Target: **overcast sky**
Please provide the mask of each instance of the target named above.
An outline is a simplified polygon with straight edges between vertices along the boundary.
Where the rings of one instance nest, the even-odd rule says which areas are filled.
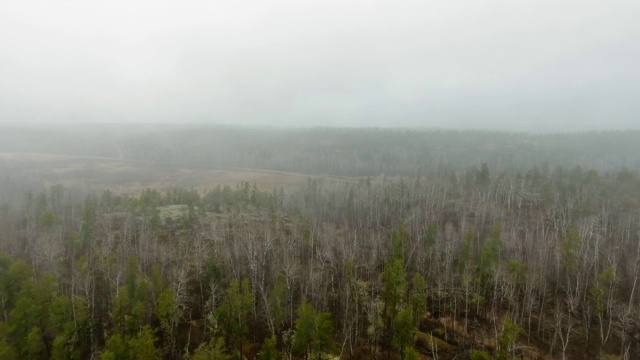
[[[101,122],[197,122],[250,125],[298,126],[377,126],[479,128],[544,131],[640,128],[640,1],[544,0],[517,1],[469,0],[412,1],[284,0],[235,1],[89,0],[1,0],[0,5],[0,123]]]

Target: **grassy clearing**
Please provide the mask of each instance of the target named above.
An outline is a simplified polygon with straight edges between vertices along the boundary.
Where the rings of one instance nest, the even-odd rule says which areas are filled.
[[[62,184],[68,187],[81,186],[97,190],[110,189],[113,193],[136,195],[147,189],[162,191],[178,188],[192,188],[202,192],[220,186],[235,186],[241,182],[248,182],[257,186],[261,190],[268,190],[279,187],[294,188],[306,183],[308,175],[270,171],[227,169],[210,169],[202,167],[189,167],[112,158],[86,157],[29,153],[0,153],[0,169],[6,174],[17,177],[25,176],[42,181],[45,185]]]

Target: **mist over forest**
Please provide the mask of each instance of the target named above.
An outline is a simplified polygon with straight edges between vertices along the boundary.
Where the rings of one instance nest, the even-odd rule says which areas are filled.
[[[443,130],[364,128],[330,128],[326,127],[304,128],[251,127],[149,124],[136,125],[84,125],[15,127],[3,126],[0,135],[0,152],[15,152],[55,153],[61,155],[119,158],[157,163],[167,163],[216,167],[228,167],[299,172],[312,175],[322,174],[333,175],[373,176],[384,174],[394,176],[432,175],[448,171],[457,171],[486,162],[497,173],[524,171],[543,164],[551,170],[558,166],[571,168],[577,166],[604,172],[617,170],[623,167],[636,170],[640,167],[640,130],[539,134],[477,130]]]
[[[401,0],[269,0],[211,1],[189,0],[0,0],[0,359],[183,360],[507,360],[640,359],[640,0]]]
[[[0,139],[0,357],[40,359],[330,359],[633,359],[640,356],[640,222],[640,131],[610,131],[539,134],[474,130],[350,128],[291,128],[150,124],[130,125],[2,126]]]

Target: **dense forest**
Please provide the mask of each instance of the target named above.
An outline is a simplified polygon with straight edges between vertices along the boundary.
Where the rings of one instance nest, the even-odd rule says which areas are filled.
[[[128,159],[139,162],[178,163],[184,166],[250,168],[308,174],[303,186],[265,189],[248,182],[201,191],[177,188],[167,191],[152,189],[130,194],[63,184],[50,184],[4,171],[0,180],[0,359],[333,359],[640,359],[640,131],[537,135],[463,131],[375,129],[254,129],[215,127],[161,127],[154,132],[143,126],[124,133],[112,128],[46,131],[20,128],[4,129],[1,152],[37,152]]]

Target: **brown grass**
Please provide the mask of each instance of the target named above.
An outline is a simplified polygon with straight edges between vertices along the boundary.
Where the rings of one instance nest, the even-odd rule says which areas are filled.
[[[88,157],[27,153],[0,153],[0,172],[17,177],[24,176],[42,181],[44,185],[62,184],[68,187],[83,186],[100,191],[108,188],[115,193],[135,195],[146,189],[153,189],[164,191],[176,188],[192,188],[201,192],[220,186],[228,185],[234,187],[241,182],[255,183],[260,190],[268,190],[282,186],[286,188],[296,187],[306,182],[309,176],[302,174],[244,169],[210,169],[203,167],[189,167],[113,158]]]

